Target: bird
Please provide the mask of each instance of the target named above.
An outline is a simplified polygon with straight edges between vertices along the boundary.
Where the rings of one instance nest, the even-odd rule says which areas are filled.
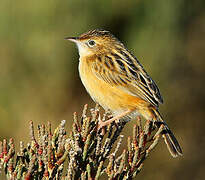
[[[163,103],[163,99],[157,86],[153,79],[148,74],[135,56],[127,49],[123,43],[107,30],[99,29],[95,29],[84,33],[76,37],[67,37],[64,39],[74,42],[77,46],[79,54],[79,65],[78,67],[81,80],[87,91],[93,100],[104,108],[104,109],[112,112],[113,117],[106,121],[98,121],[98,130],[114,121],[117,122],[122,118],[127,117],[132,119],[141,116],[150,121],[158,123],[163,128],[162,135],[170,153],[174,157],[182,156],[182,150],[177,140],[172,132],[161,116],[159,110],[159,105]]]

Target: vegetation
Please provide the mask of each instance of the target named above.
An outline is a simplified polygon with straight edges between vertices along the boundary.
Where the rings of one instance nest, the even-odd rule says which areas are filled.
[[[151,150],[157,145],[162,129],[158,129],[154,134],[154,129],[153,122],[147,121],[143,127],[139,117],[137,123],[133,128],[133,137],[128,137],[127,142],[127,148],[120,152],[119,149],[124,135],[120,135],[123,128],[126,122],[120,122],[116,125],[112,124],[98,132],[97,127],[98,121],[100,117],[98,106],[94,109],[91,109],[91,116],[87,116],[87,105],[85,105],[81,118],[78,118],[76,113],[74,113],[74,121],[71,132],[67,134],[65,127],[65,120],[62,120],[59,126],[52,132],[50,122],[47,128],[43,125],[38,125],[37,136],[34,135],[34,129],[33,122],[30,120],[30,135],[31,141],[26,147],[22,141],[20,143],[20,150],[15,157],[15,151],[13,139],[10,139],[9,144],[5,139],[0,144],[0,168],[6,175],[7,179],[27,179],[25,180],[34,179],[76,179],[89,180],[93,179],[97,180],[103,175],[111,180],[118,179],[133,179],[139,173],[142,168],[144,161],[148,156]],[[103,116],[103,121],[107,116],[106,112]]]

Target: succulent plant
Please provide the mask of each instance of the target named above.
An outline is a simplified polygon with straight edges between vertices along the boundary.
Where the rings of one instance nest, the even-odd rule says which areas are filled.
[[[95,180],[99,179],[103,176],[110,180],[121,179],[133,179],[139,173],[143,166],[144,161],[148,156],[151,150],[157,145],[162,129],[155,130],[155,126],[153,122],[147,121],[143,126],[140,118],[137,119],[137,123],[133,128],[133,136],[127,138],[127,149],[125,149],[120,152],[120,148],[123,137],[122,130],[127,122],[123,121],[118,123],[117,126],[113,123],[99,131],[97,130],[98,120],[101,118],[97,104],[94,109],[90,109],[90,113],[87,112],[87,105],[85,105],[82,114],[80,118],[77,117],[77,113],[74,113],[72,128],[71,132],[67,132],[65,128],[66,121],[62,120],[59,126],[52,132],[50,122],[47,126],[43,125],[38,125],[37,131],[37,135],[34,134],[34,126],[32,121],[30,121],[30,135],[31,141],[25,146],[21,140],[20,145],[20,150],[16,155],[13,138],[8,141],[0,142],[0,171],[5,173],[7,179],[24,179],[28,180],[33,179],[69,179]],[[110,114],[106,112],[102,115],[102,120],[105,120]]]

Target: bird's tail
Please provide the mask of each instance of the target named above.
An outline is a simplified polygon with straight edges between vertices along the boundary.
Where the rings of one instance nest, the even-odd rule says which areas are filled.
[[[182,150],[177,140],[172,132],[169,128],[167,124],[163,121],[162,117],[159,112],[158,110],[153,108],[154,114],[156,115],[156,119],[158,120],[155,121],[157,126],[159,127],[163,126],[162,135],[169,151],[170,153],[173,157],[177,157],[182,155]]]

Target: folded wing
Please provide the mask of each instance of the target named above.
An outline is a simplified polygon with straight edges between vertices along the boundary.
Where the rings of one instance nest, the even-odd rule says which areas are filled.
[[[157,107],[159,106],[159,104],[163,103],[163,100],[159,90],[156,84],[146,72],[142,66],[139,62],[131,53],[127,51],[120,50],[116,52],[115,52],[102,56],[98,57],[97,61],[93,62],[92,70],[95,75],[100,79],[113,86],[116,86],[121,89],[127,93],[137,97],[141,98],[146,101]]]

